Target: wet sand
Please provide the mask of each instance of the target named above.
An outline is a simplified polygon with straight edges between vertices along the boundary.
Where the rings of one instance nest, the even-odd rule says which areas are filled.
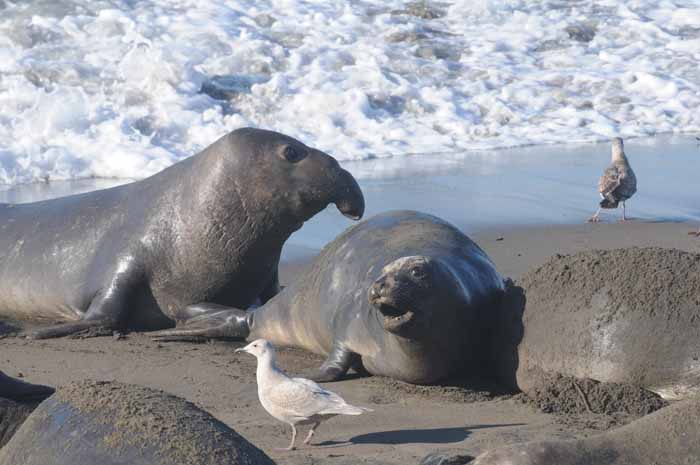
[[[417,387],[379,378],[357,378],[326,385],[353,403],[370,407],[376,411],[357,417],[339,417],[321,426],[312,446],[292,452],[275,452],[274,448],[287,445],[290,429],[270,417],[257,401],[254,357],[232,352],[240,343],[155,343],[145,334],[134,333],[123,339],[109,337],[36,341],[8,338],[0,340],[0,366],[10,375],[22,374],[25,379],[43,384],[58,385],[81,379],[116,380],[161,389],[193,401],[233,428],[282,464],[415,464],[422,457],[435,450],[465,451],[472,456],[482,450],[508,443],[540,439],[587,436],[610,424],[597,418],[563,418],[541,412],[515,397],[499,396],[491,397],[456,387]],[[676,248],[700,253],[700,240],[686,234],[698,224],[646,222],[638,220],[623,224],[606,224],[540,227],[501,227],[484,230],[473,237],[489,253],[504,276],[517,277],[556,253],[566,254],[588,249],[651,245]],[[278,364],[292,374],[302,374],[321,363],[319,357],[297,350],[282,350]],[[310,249],[291,247],[292,257],[282,266],[282,280],[289,283],[312,254]]]

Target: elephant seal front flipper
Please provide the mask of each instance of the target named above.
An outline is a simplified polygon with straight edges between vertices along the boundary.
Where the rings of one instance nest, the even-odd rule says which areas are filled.
[[[243,340],[250,334],[249,319],[252,314],[246,311],[210,303],[202,303],[188,306],[184,312],[191,316],[185,322],[173,329],[157,331],[150,334],[154,340],[166,342],[181,341],[199,341],[209,339],[225,339]]]
[[[360,355],[352,351],[346,347],[335,342],[332,348],[326,359],[319,368],[315,371],[304,376],[317,382],[332,382],[337,381],[343,378],[350,368],[355,368],[359,371],[364,371],[362,364]]]
[[[192,317],[173,329],[157,331],[149,334],[153,340],[164,342],[189,341],[199,341],[211,339],[222,339],[245,340],[250,333],[251,322],[254,313],[210,303],[203,303],[188,306],[186,310]],[[322,365],[315,371],[304,376],[317,382],[330,382],[340,380],[352,366],[361,371],[361,361],[359,356],[343,346],[336,344]]]
[[[32,331],[27,336],[32,339],[43,339],[67,336],[91,329],[102,328],[107,331],[119,328],[121,322],[125,319],[129,300],[133,292],[138,289],[139,283],[143,280],[144,270],[132,256],[127,256],[118,261],[114,275],[106,289],[101,290],[93,299],[83,318],[79,321],[56,325]]]

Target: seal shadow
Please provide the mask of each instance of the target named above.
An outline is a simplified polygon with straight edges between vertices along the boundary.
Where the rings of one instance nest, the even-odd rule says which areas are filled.
[[[430,444],[448,444],[462,442],[470,436],[472,430],[504,427],[519,426],[525,425],[522,423],[515,423],[513,424],[484,424],[460,427],[420,429],[414,429],[383,431],[359,435],[351,438],[347,441],[327,441],[317,444],[321,446],[345,445],[352,444],[397,445],[421,443]]]
[[[472,366],[465,367],[459,372],[440,382],[436,383],[437,386],[456,387],[471,391],[488,393],[492,397],[514,394],[520,392],[516,379],[516,375],[519,364],[518,347],[524,336],[523,318],[526,307],[526,301],[525,290],[510,279],[505,279],[505,290],[499,301],[489,306],[490,311],[483,316],[480,344],[485,349],[476,369]]]
[[[485,362],[484,373],[502,387],[513,392],[519,392],[516,376],[519,364],[518,348],[524,336],[524,329],[523,318],[525,313],[527,300],[524,289],[514,283],[510,278],[505,281],[505,292],[501,301],[488,324],[490,337],[489,345],[490,349],[490,355]]]

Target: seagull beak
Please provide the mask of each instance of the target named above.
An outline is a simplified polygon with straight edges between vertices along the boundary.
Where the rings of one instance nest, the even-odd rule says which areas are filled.
[[[245,347],[241,348],[239,348],[234,350],[234,353],[247,352],[247,351]]]

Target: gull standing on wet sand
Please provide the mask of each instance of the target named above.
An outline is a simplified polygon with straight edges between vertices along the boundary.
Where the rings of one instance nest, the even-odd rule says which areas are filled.
[[[359,415],[373,410],[348,404],[339,396],[324,389],[313,381],[302,378],[290,378],[276,366],[274,346],[264,339],[259,339],[234,352],[246,352],[253,355],[257,358],[257,380],[259,400],[267,412],[275,418],[290,425],[292,429],[292,437],[290,445],[286,448],[277,450],[295,450],[296,426],[301,425],[312,424],[311,428],[303,443],[308,444],[320,423],[336,415]]]
[[[619,203],[622,203],[622,217],[621,221],[626,221],[625,210],[625,201],[632,197],[637,189],[636,177],[624,152],[623,142],[621,138],[614,138],[612,142],[612,162],[604,172],[599,181],[598,189],[602,199],[596,212],[588,221],[591,222],[598,222],[601,209],[613,209],[618,207]]]

